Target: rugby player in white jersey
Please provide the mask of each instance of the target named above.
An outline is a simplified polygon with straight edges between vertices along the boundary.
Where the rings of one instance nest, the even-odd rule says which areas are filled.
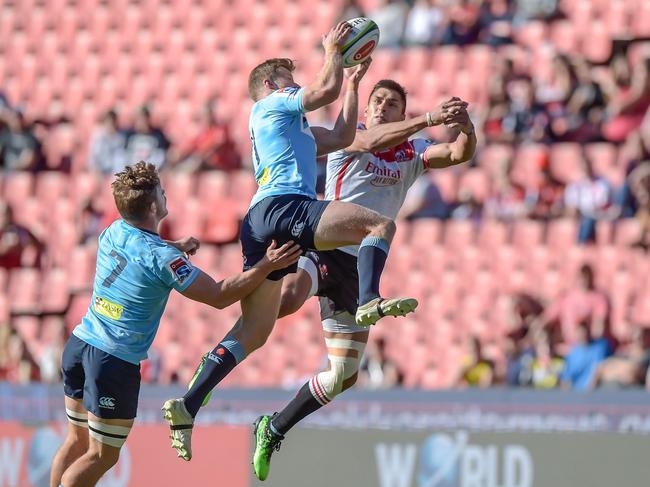
[[[430,169],[449,167],[470,160],[474,155],[476,144],[475,132],[467,111],[467,103],[454,97],[432,112],[406,120],[406,92],[402,86],[391,80],[382,80],[373,87],[365,113],[365,125],[359,127],[352,145],[328,156],[325,199],[352,202],[376,211],[391,219],[395,219],[411,186],[421,174]],[[316,375],[303,386],[293,400],[279,413],[258,418],[255,427],[255,446],[253,464],[257,479],[264,480],[268,476],[272,452],[278,449],[286,433],[303,418],[330,402],[339,394],[353,385],[357,378],[359,363],[369,336],[369,329],[355,324],[355,313],[358,303],[357,246],[328,251],[309,252],[299,260],[299,271],[286,277],[283,284],[280,317],[297,311],[310,296],[319,295],[322,322],[329,361],[329,369]],[[437,144],[423,138],[407,139],[427,127],[442,124],[460,130],[454,142]]]

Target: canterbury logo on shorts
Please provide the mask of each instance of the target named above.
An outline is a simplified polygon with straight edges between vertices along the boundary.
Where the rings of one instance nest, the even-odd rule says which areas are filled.
[[[114,409],[115,407],[115,399],[111,397],[109,397],[103,396],[105,397],[100,397],[99,402],[99,407],[107,409]]]
[[[296,238],[300,236],[304,230],[305,226],[305,222],[296,222],[293,226],[291,230],[291,235]]]

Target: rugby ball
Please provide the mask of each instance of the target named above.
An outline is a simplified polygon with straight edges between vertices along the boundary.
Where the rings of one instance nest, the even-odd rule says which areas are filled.
[[[351,30],[346,37],[342,48],[343,64],[346,67],[354,66],[363,62],[369,57],[379,42],[380,32],[376,23],[371,19],[364,17],[360,17],[346,21],[351,26]]]

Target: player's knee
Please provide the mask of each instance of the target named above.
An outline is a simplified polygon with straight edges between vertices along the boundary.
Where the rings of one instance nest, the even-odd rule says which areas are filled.
[[[358,368],[355,373],[350,377],[344,380],[342,388],[342,391],[345,391],[351,388],[356,384],[358,377]]]
[[[396,225],[394,221],[389,219],[384,219],[380,224],[378,228],[380,235],[385,239],[391,241],[396,231]]]
[[[118,462],[119,458],[120,449],[116,448],[102,448],[100,449],[96,449],[88,453],[90,459],[92,463],[101,468],[105,471],[107,471],[111,468]]]
[[[322,387],[327,399],[331,401],[339,394],[355,383],[357,374],[359,361],[354,357],[341,357],[329,356],[331,365],[330,370],[318,374],[318,382]]]
[[[64,447],[68,449],[74,456],[78,457],[84,454],[89,448],[89,441],[87,431],[86,434],[76,433],[68,433],[68,436],[66,438]]]
[[[370,223],[367,228],[368,235],[372,235],[380,237],[385,239],[391,241],[396,231],[396,225],[394,221],[390,219],[383,216],[378,215],[377,218]]]

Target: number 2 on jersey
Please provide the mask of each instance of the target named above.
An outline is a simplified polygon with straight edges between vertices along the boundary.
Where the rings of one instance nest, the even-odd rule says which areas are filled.
[[[126,268],[127,262],[126,258],[114,250],[111,250],[110,255],[112,257],[117,261],[117,266],[113,270],[109,276],[102,282],[102,286],[109,288],[114,282],[117,278],[124,270]]]

